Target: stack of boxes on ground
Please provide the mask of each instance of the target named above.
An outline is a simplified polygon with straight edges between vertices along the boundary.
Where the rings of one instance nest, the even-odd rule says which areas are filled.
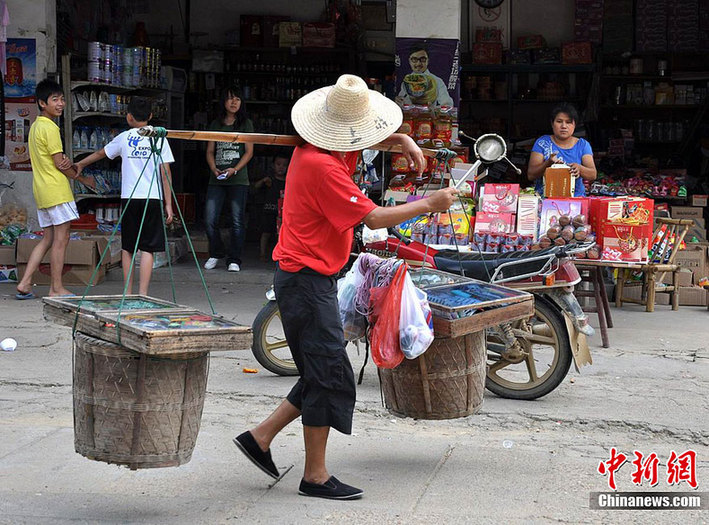
[[[671,217],[677,219],[690,219],[694,221],[694,225],[690,229],[686,237],[686,248],[678,252],[675,261],[687,270],[680,273],[680,305],[702,306],[707,305],[707,288],[709,284],[709,249],[705,219],[705,212],[709,195],[694,195],[691,199],[691,206],[670,206]]]

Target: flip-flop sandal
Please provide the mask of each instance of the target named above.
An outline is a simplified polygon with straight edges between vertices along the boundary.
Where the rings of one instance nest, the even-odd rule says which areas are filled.
[[[18,291],[15,295],[16,300],[20,300],[35,299],[36,297],[33,292],[26,292],[28,293],[20,292]]]

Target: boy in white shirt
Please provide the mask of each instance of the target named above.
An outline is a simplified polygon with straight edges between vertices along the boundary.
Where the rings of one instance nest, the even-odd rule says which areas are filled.
[[[128,107],[126,119],[131,129],[121,133],[102,149],[91,154],[75,164],[79,173],[87,166],[106,157],[113,159],[120,155],[122,162],[122,184],[121,193],[122,205],[125,211],[121,222],[122,260],[124,279],[127,283],[126,294],[132,294],[133,274],[130,270],[133,253],[136,248],[141,251],[139,290],[140,295],[147,295],[153,266],[153,252],[165,250],[165,238],[162,220],[162,200],[165,204],[165,224],[170,224],[173,218],[170,170],[169,164],[175,161],[167,140],[162,143],[161,161],[160,168],[161,180],[152,180],[156,172],[155,161],[151,154],[150,139],[138,134],[137,129],[147,125],[152,116],[150,100],[140,97],[132,97]],[[145,210],[145,217],[139,240],[138,235]]]

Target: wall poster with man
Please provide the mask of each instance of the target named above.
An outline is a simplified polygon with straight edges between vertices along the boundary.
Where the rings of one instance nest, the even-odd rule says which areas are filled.
[[[460,98],[459,87],[459,39],[450,39],[397,38],[395,62],[397,83],[396,88],[396,102],[400,105],[408,104],[425,105],[431,107],[449,106],[458,107]]]

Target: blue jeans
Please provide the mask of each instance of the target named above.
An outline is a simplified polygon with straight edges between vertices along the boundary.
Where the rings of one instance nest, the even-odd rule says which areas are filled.
[[[209,243],[209,256],[215,258],[222,258],[227,255],[227,264],[235,263],[241,265],[241,255],[245,234],[245,209],[249,186],[245,185],[208,185],[205,210],[206,231]],[[219,221],[225,197],[228,201],[231,213],[230,234],[230,240],[228,253],[225,252],[219,229]]]

